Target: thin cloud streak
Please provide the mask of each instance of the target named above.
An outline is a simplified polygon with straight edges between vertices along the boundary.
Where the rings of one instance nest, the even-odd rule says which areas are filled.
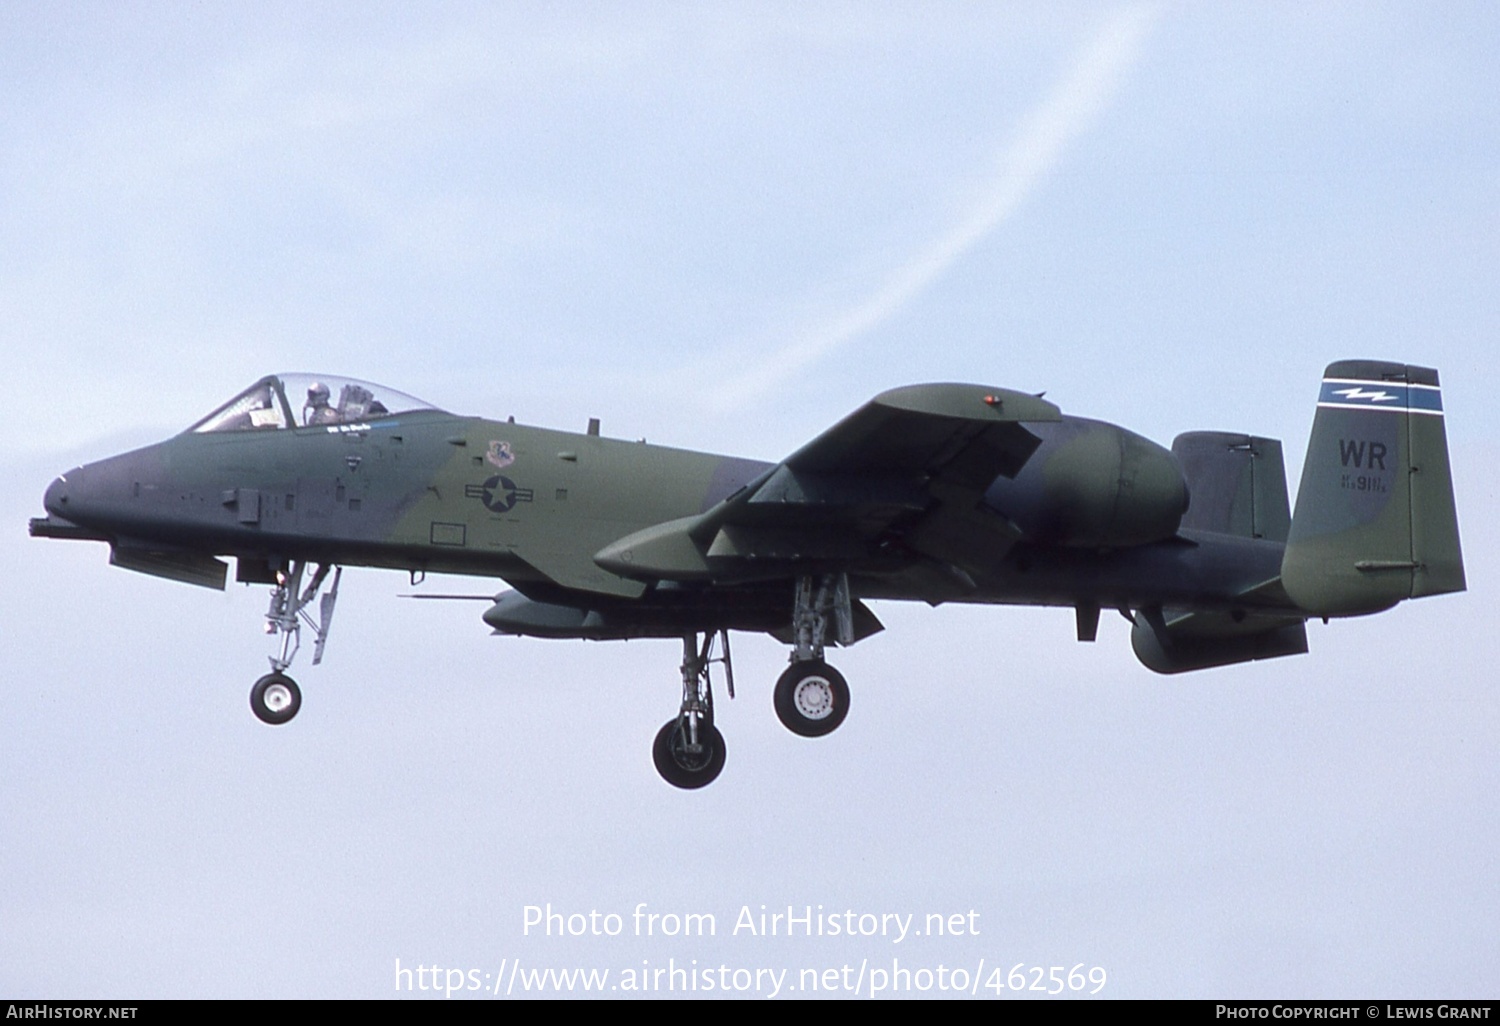
[[[880,327],[934,283],[973,248],[1005,223],[1060,161],[1071,144],[1094,124],[1118,91],[1128,71],[1138,60],[1160,9],[1154,5],[1132,5],[1115,14],[1089,41],[1050,96],[1023,119],[999,157],[991,186],[979,204],[964,219],[917,251],[905,264],[895,270],[876,292],[851,308],[798,333],[796,339],[765,360],[760,370],[741,374],[720,391],[715,405],[739,408],[764,395],[804,370],[807,366]]]

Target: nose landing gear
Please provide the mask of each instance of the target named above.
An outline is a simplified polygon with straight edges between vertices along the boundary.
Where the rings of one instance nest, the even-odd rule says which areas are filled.
[[[300,649],[300,632],[303,621],[315,631],[313,666],[321,662],[337,598],[342,568],[320,565],[304,590],[301,583],[307,566],[306,561],[293,561],[289,571],[278,570],[266,617],[266,633],[281,635],[279,654],[270,657],[272,672],[258,679],[250,692],[250,706],[256,717],[266,724],[279,725],[290,721],[300,709],[302,702],[300,689],[294,680],[285,674]],[[314,620],[305,608],[318,596],[331,568],[333,572],[332,584],[321,599],[318,619]]]

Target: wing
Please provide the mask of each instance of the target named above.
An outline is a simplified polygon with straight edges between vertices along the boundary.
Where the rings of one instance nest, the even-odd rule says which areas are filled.
[[[811,572],[821,568],[870,573],[894,570],[925,558],[962,570],[987,563],[1005,553],[1018,535],[1012,524],[980,504],[985,490],[998,476],[1015,476],[1041,442],[1024,423],[1061,420],[1057,406],[1031,395],[978,385],[936,384],[899,388],[877,396],[754,481],[703,514],[657,525],[616,541],[595,555],[596,563],[616,574],[650,580],[745,580]]]

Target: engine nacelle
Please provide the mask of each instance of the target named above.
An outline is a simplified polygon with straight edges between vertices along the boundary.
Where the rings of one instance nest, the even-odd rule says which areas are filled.
[[[1140,545],[1173,537],[1188,506],[1189,493],[1180,464],[1169,450],[1147,439],[1112,424],[1068,416],[1058,423],[1027,423],[1027,428],[1042,439],[1042,444],[1014,479],[998,478],[986,492],[985,502],[1018,526],[1029,542],[1069,547],[1110,548]]]

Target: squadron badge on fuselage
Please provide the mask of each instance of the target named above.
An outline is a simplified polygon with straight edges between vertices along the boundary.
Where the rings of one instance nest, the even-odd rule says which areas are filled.
[[[515,462],[515,456],[508,441],[491,440],[485,457],[487,461],[498,469],[504,469]]]

